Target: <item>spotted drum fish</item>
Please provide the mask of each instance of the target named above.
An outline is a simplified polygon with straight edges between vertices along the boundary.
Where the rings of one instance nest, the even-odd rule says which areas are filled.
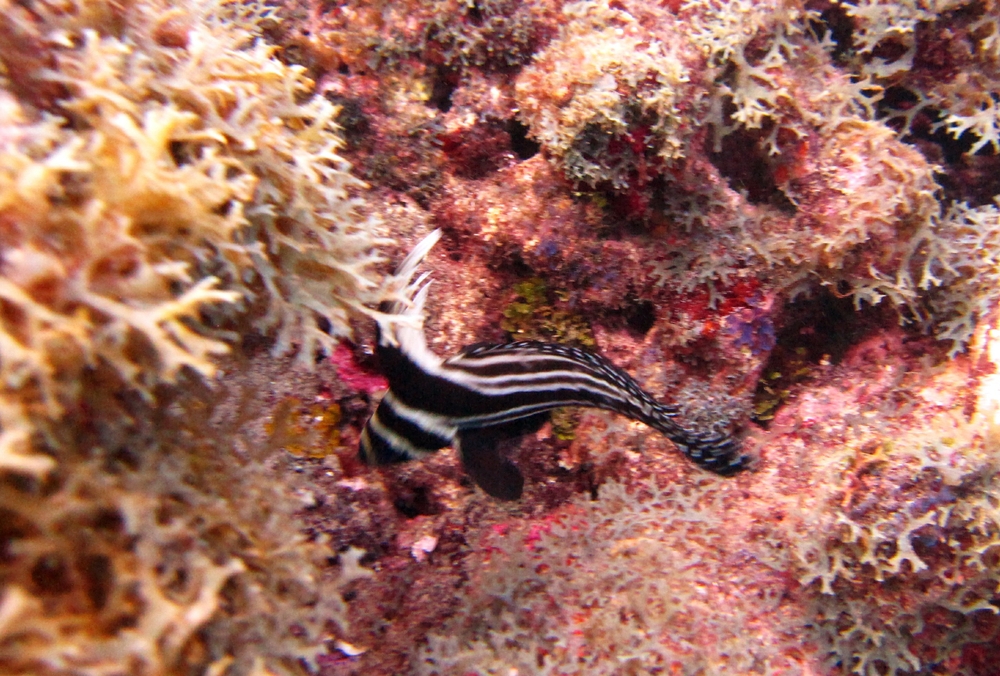
[[[457,448],[467,473],[488,494],[503,501],[520,498],[524,481],[517,467],[499,454],[499,442],[537,430],[547,419],[551,409],[570,406],[593,407],[613,411],[649,425],[671,439],[686,456],[701,467],[721,475],[732,475],[749,463],[735,437],[714,431],[697,431],[684,426],[678,407],[660,403],[638,386],[633,378],[600,355],[565,345],[532,341],[473,345],[444,361],[428,349],[423,329],[423,309],[429,286],[427,273],[412,281],[417,266],[441,236],[436,230],[417,245],[391,279],[389,294],[393,299],[382,304],[379,312],[377,355],[390,387],[361,434],[359,456],[370,465],[384,465],[417,459],[450,445]]]

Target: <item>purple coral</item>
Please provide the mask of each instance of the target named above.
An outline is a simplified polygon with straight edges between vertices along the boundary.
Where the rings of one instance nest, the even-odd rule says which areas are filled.
[[[771,310],[763,308],[756,304],[751,304],[750,306],[737,310],[726,319],[728,332],[733,336],[733,343],[737,348],[746,347],[755,355],[770,352],[776,344],[776,335]]]

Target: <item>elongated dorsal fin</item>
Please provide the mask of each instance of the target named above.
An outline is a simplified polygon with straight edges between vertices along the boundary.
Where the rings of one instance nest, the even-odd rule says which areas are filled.
[[[383,283],[380,293],[381,301],[378,312],[373,314],[379,325],[381,333],[393,345],[396,341],[394,326],[403,325],[422,330],[424,314],[424,307],[430,283],[429,278],[430,274],[425,272],[414,279],[418,266],[441,237],[441,231],[437,228],[417,243],[398,267],[394,274],[387,277]]]

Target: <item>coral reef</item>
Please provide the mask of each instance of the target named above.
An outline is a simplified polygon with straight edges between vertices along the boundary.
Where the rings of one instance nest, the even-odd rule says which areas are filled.
[[[995,205],[983,205],[972,209],[966,202],[952,204],[939,225],[939,239],[934,243],[948,252],[942,257],[946,262],[935,281],[943,287],[931,298],[932,310],[939,323],[938,335],[953,342],[951,357],[963,346],[974,333],[976,319],[988,317],[997,305],[998,293],[995,278],[997,269],[996,258],[998,248],[994,240],[1000,232],[1000,211]]]
[[[581,318],[565,310],[559,309],[550,302],[548,291],[542,279],[534,278],[514,285],[515,298],[503,311],[503,320],[500,325],[515,340],[536,340],[561,343],[582,347],[592,348],[596,344],[590,329]],[[566,296],[555,291],[553,295],[558,299]]]
[[[885,339],[862,346],[851,358],[874,376],[876,369],[883,371],[880,381],[871,380],[864,398],[851,397],[849,389],[817,391],[805,410],[817,411],[827,397],[856,401],[840,420],[825,420],[823,426],[846,440],[851,451],[834,453],[822,461],[829,476],[838,477],[824,486],[822,500],[831,500],[838,509],[813,513],[805,520],[808,528],[825,528],[827,534],[795,542],[802,582],[809,585],[816,619],[812,627],[831,664],[839,664],[844,672],[861,674],[922,672],[938,665],[950,673],[988,673],[967,662],[968,653],[996,641],[996,595],[998,570],[996,558],[996,399],[991,377],[983,380],[977,392],[964,396],[951,383],[962,376],[941,366],[920,372],[900,370],[898,356],[876,367],[876,361],[897,346]],[[989,342],[987,360],[995,359],[995,342]],[[776,424],[801,424],[806,421],[779,420]]]
[[[887,118],[900,121],[903,133],[915,134],[922,127],[943,131],[953,138],[968,143],[968,153],[973,154],[990,144],[994,153],[1000,152],[1000,111],[997,100],[1000,95],[1000,20],[996,3],[989,0],[981,2],[892,3],[876,1],[853,4],[843,3],[840,10],[853,20],[853,53],[849,65],[854,72],[892,94]]]
[[[298,351],[298,363],[311,366],[319,348],[333,349],[351,331],[350,316],[378,297],[377,220],[352,193],[363,187],[337,152],[341,144],[334,104],[314,94],[304,68],[280,62],[262,30],[276,21],[273,8],[260,3],[215,2],[199,5],[84,3],[3,4],[0,89],[0,508],[1,520],[0,664],[6,673],[178,673],[186,671],[301,672],[346,613],[338,592],[351,578],[368,574],[356,565],[360,550],[344,550],[338,568],[326,543],[301,533],[294,481],[273,481],[273,446],[241,440],[247,419],[218,407],[221,397],[252,410],[262,401],[245,396],[232,376],[221,393],[201,389],[219,373],[219,359],[253,330],[266,337],[275,357]]]
[[[692,56],[681,52],[682,41],[677,39],[674,16],[668,11],[656,11],[645,6],[636,15],[602,2],[571,4],[564,10],[569,20],[559,36],[519,75],[516,88],[519,114],[541,145],[559,162],[570,181],[595,186],[606,182],[617,190],[647,180],[646,172],[683,154],[686,140],[682,130],[691,130],[684,122],[699,102],[686,85],[690,79],[685,61]],[[648,26],[657,26],[657,32],[651,32]]]
[[[460,297],[430,307],[430,331],[443,353],[473,340],[501,339],[496,327],[522,332],[544,303],[526,279],[538,278],[591,327],[598,347],[635,373],[644,384],[680,401],[714,399],[711,409],[744,412],[751,405],[765,427],[751,429],[748,444],[761,452],[760,475],[705,487],[669,465],[661,445],[640,430],[588,412],[562,439],[560,425],[525,443],[515,456],[542,487],[517,516],[480,514],[477,528],[462,518],[466,554],[430,552],[424,565],[460,565],[469,575],[443,629],[433,629],[416,667],[430,674],[548,670],[554,673],[662,669],[679,673],[987,673],[996,561],[991,557],[995,443],[981,378],[991,367],[960,357],[995,315],[992,163],[989,129],[961,137],[919,126],[929,110],[914,111],[910,127],[899,127],[902,77],[909,86],[930,92],[930,56],[951,41],[953,77],[990,78],[990,3],[909,8],[882,3],[882,45],[866,51],[863,13],[879,3],[574,3],[566,6],[557,33],[508,78],[472,61],[453,66],[445,85],[426,101],[444,132],[443,153],[425,160],[445,173],[435,185],[417,181],[405,188],[444,230],[449,256],[430,262],[446,288]],[[675,610],[648,609],[626,592],[650,584],[647,596],[706,610],[697,617]],[[453,496],[447,480],[426,478],[427,469],[400,469],[400,480]],[[909,68],[892,77],[869,66],[916,44]],[[541,153],[520,146],[497,122],[517,115]],[[419,64],[401,64],[393,73],[440,88],[442,78]],[[705,530],[696,532],[668,495],[691,496]],[[945,346],[893,327],[899,318],[944,340]],[[435,506],[438,534],[455,533],[450,510]],[[735,622],[755,627],[744,642],[725,632]],[[578,498],[554,494],[551,481],[577,485]],[[672,561],[672,553],[696,546],[689,561]],[[372,127],[389,130],[390,120],[371,119]],[[946,393],[971,388],[962,402]]]
[[[581,0],[211,2],[205,6],[93,2],[3,4],[0,48],[0,670],[21,673],[617,674],[996,674],[1000,631],[997,401],[1000,201],[1000,28],[996,0]],[[473,343],[529,336],[596,348],[698,425],[735,424],[755,460],[751,472],[723,481],[676,461],[676,448],[644,427],[598,411],[572,411],[504,449],[527,477],[523,501],[499,505],[475,489],[450,451],[418,463],[371,471],[356,460],[358,435],[384,387],[372,349],[381,275],[434,227],[443,237],[425,263],[433,278],[425,325],[431,349],[444,356]]]
[[[926,673],[937,664],[949,673],[987,673],[968,658],[997,640],[997,588],[996,405],[993,376],[980,383],[972,416],[953,409],[961,394],[951,386],[969,374],[946,368],[909,369],[899,333],[863,341],[837,365],[828,364],[781,409],[764,441],[770,448],[762,475],[729,481],[701,478],[685,481],[668,469],[649,470],[657,455],[646,447],[646,461],[617,470],[625,483],[606,482],[597,492],[524,524],[496,526],[477,544],[475,572],[463,608],[442,631],[433,633],[417,664],[423,674],[507,673],[511,668],[539,673],[619,673],[624,669],[709,673]],[[635,431],[608,425],[577,434],[592,448],[603,435],[619,448],[635,445]],[[996,343],[991,341],[989,360],[996,359]]]
[[[28,45],[44,47],[52,68],[33,72],[34,79],[60,87],[56,102],[4,96],[4,134],[0,206],[4,227],[3,282],[4,411],[22,406],[42,408],[53,419],[74,402],[83,369],[111,368],[125,385],[149,394],[157,382],[174,382],[183,368],[211,376],[213,356],[225,351],[234,334],[222,332],[227,308],[256,311],[255,326],[276,333],[275,355],[297,348],[304,363],[311,360],[317,346],[333,347],[335,336],[348,333],[347,311],[363,302],[376,282],[368,268],[375,260],[373,222],[360,216],[347,191],[358,184],[336,152],[340,142],[334,126],[335,107],[321,97],[307,97],[312,85],[301,68],[282,65],[258,34],[273,12],[265,6],[211,3],[191,14],[144,3],[123,16],[128,39],[98,32],[103,27],[84,11],[4,9],[10,30],[33,36]],[[36,472],[49,465],[44,459],[25,460],[26,433],[15,409],[3,422],[3,466]],[[12,41],[4,50],[4,62],[16,65],[24,45]]]
[[[444,631],[433,634],[421,658],[419,673],[436,674],[466,673],[505,674],[512,670],[542,674],[693,673],[778,673],[794,665],[782,652],[795,633],[781,596],[785,585],[778,561],[758,560],[738,550],[714,524],[738,518],[738,488],[704,480],[686,488],[657,486],[653,479],[629,489],[613,481],[602,485],[597,500],[580,500],[521,530],[500,528],[480,546],[481,557],[466,610],[475,620],[459,614]],[[748,603],[739,590],[749,585],[766,598]]]
[[[353,579],[371,573],[357,566],[360,550],[344,551],[337,567],[328,562],[333,553],[324,539],[305,535],[293,513],[309,500],[308,488],[284,461],[272,466],[266,437],[250,420],[262,404],[251,393],[261,385],[247,377],[231,380],[225,392],[202,391],[162,402],[162,407],[132,406],[133,425],[105,426],[77,442],[73,459],[64,459],[55,480],[31,490],[6,481],[0,494],[4,556],[0,569],[5,588],[0,606],[0,663],[6,673],[116,673],[123,669],[136,674],[178,673],[207,668],[238,673],[301,673],[300,660],[315,661],[333,622],[344,622],[346,611],[339,591]],[[219,407],[218,400],[228,391],[229,406]],[[64,454],[73,442],[63,440]]]

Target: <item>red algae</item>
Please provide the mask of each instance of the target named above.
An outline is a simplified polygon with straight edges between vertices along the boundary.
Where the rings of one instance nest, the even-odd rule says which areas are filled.
[[[363,393],[370,394],[387,389],[387,384],[384,378],[376,372],[359,364],[350,347],[344,343],[340,343],[330,356],[330,361],[336,368],[336,378],[349,388]]]

